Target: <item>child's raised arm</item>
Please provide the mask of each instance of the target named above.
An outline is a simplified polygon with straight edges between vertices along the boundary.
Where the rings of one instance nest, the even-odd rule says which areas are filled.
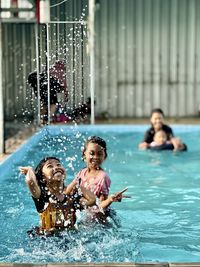
[[[81,192],[82,190],[83,197],[81,199],[81,204],[84,208],[85,205],[86,207],[95,205],[96,203],[96,196],[91,191],[87,189],[82,186],[80,186]]]
[[[33,168],[28,166],[29,167],[20,167],[19,169],[22,174],[26,175],[25,180],[28,187],[33,197],[37,199],[39,198],[41,194],[41,190],[36,179],[36,178]]]
[[[82,198],[80,200],[82,208],[83,207],[87,207],[92,206],[96,204],[96,197],[94,193],[89,190],[85,188],[84,187],[79,185],[79,179],[75,179],[64,189],[64,193],[68,195],[73,194],[74,190],[77,190],[77,187],[81,186],[80,187],[80,189],[82,194]]]
[[[66,194],[69,194],[74,190],[77,185],[78,182],[77,179],[75,179],[68,185],[67,186],[64,190],[65,195]]]

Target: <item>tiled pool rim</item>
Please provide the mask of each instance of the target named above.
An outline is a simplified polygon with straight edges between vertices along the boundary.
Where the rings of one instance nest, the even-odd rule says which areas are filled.
[[[44,136],[47,134],[54,135],[62,134],[68,131],[79,132],[83,132],[87,131],[88,135],[92,135],[96,130],[115,132],[144,132],[150,125],[118,125],[92,125],[70,126],[46,126],[40,130],[30,138],[9,157],[5,160],[1,162],[0,167],[0,172],[2,176],[5,170],[6,172],[6,167],[10,167],[14,163],[20,162],[20,160],[28,151],[35,144]],[[70,267],[68,266],[76,267],[74,266],[89,267],[93,266],[96,267],[157,267],[200,267],[200,262],[189,263],[173,262],[163,262],[159,263],[46,263],[42,264],[22,263],[0,263],[0,267]],[[172,125],[175,134],[177,129],[181,132],[194,131],[200,131],[200,125]]]
[[[200,265],[200,263],[54,263],[42,264],[18,263],[0,263],[0,267],[71,267],[69,266],[74,267],[78,266],[81,267],[199,267]]]

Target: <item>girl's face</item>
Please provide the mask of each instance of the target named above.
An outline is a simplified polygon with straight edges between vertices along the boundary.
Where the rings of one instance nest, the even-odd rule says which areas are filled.
[[[44,176],[44,178],[47,182],[50,181],[64,181],[66,173],[65,169],[64,168],[60,162],[54,159],[50,159],[46,161],[42,169],[42,172]]]
[[[88,143],[87,147],[84,153],[85,159],[88,168],[89,167],[91,169],[98,169],[101,165],[102,163],[105,159],[105,152],[103,148],[99,145],[91,142],[92,143]]]
[[[152,125],[155,130],[158,130],[162,128],[163,123],[164,119],[162,114],[158,113],[153,113],[150,120]]]

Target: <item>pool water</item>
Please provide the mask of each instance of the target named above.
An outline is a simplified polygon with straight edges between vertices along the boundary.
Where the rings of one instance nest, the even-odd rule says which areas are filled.
[[[44,129],[39,133],[37,142],[30,141],[25,145],[28,149],[21,148],[24,152],[18,151],[6,162],[1,167],[0,206],[0,222],[1,226],[0,241],[0,262],[126,262],[200,262],[200,246],[199,242],[200,222],[200,174],[199,170],[200,152],[200,126],[174,126],[174,131],[176,135],[182,138],[188,147],[188,152],[158,151],[139,151],[137,145],[142,139],[147,126],[111,126],[55,127],[51,126]],[[91,135],[99,135],[107,141],[108,151],[108,157],[102,166],[108,172],[112,180],[111,193],[128,187],[127,195],[132,197],[112,205],[117,213],[116,221],[110,221],[110,226],[95,225],[89,226],[83,224],[84,214],[78,214],[78,231],[66,231],[62,237],[52,237],[45,239],[30,239],[25,232],[40,222],[29,192],[26,186],[23,176],[19,174],[18,167],[25,165],[35,166],[44,156],[58,156],[68,171],[67,181],[70,182],[74,176],[84,165],[81,159],[81,149],[84,139]]]

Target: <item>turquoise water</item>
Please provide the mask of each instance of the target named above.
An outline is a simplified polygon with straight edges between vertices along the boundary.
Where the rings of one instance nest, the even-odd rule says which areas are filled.
[[[51,127],[44,129],[37,142],[30,141],[23,153],[19,151],[7,162],[1,166],[0,207],[0,223],[1,227],[0,240],[0,262],[144,262],[200,262],[200,246],[199,242],[200,222],[200,174],[199,170],[200,152],[200,127],[187,126],[174,126],[175,133],[182,138],[188,146],[188,151],[176,153],[169,151],[156,152],[152,151],[139,151],[137,145],[142,139],[146,126],[137,127],[129,126],[95,127],[65,127]],[[64,233],[62,238],[58,237],[43,239],[30,239],[25,232],[38,224],[38,216],[24,180],[17,170],[19,166],[26,165],[36,166],[40,159],[46,156],[56,156],[61,159],[68,172],[67,181],[71,181],[77,171],[85,165],[81,160],[81,149],[84,138],[96,134],[107,140],[108,150],[108,157],[103,166],[112,179],[111,192],[115,192],[125,187],[129,188],[127,193],[131,198],[125,199],[120,203],[114,203],[113,207],[117,213],[117,223],[112,221],[110,227],[97,225],[87,226],[83,224],[84,214],[78,214],[78,232],[69,231]]]

